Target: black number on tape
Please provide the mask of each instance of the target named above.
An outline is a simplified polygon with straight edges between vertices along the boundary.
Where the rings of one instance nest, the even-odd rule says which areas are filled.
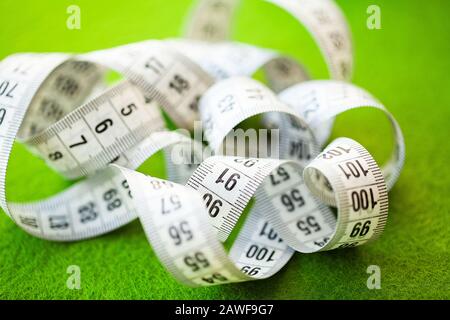
[[[49,221],[50,227],[51,229],[60,230],[64,230],[69,228],[69,223],[66,216],[58,215],[60,216],[49,216]]]
[[[234,162],[241,164],[245,167],[249,168],[255,165],[258,161],[257,159],[252,159],[240,158],[236,158],[238,159],[234,159]]]
[[[103,195],[103,199],[106,201],[107,205],[107,209],[108,211],[112,211],[117,208],[121,207],[122,203],[121,199],[118,196],[117,198],[118,191],[115,189],[108,189]]]
[[[351,232],[350,237],[364,236],[369,232],[370,228],[371,221],[369,220],[362,224],[361,222],[357,222],[354,226]]]
[[[165,69],[163,64],[157,59],[153,57],[151,57],[145,62],[145,66],[146,68],[151,70],[157,74],[159,75],[162,74],[163,70]]]
[[[346,243],[342,244],[337,248],[349,248],[356,247],[358,244],[358,242],[352,242],[350,243]]]
[[[178,246],[179,245],[180,245],[184,242],[189,241],[193,239],[193,234],[189,227],[189,225],[187,221],[182,221],[178,226],[174,225],[170,226],[168,230],[169,236],[174,240],[174,244]]]
[[[126,190],[129,197],[129,198],[133,198],[131,192],[130,188],[129,187],[128,181],[127,180],[123,180],[121,183],[122,187]]]
[[[194,111],[198,111],[198,107],[201,96],[202,95],[196,95],[193,100],[189,105],[190,110]]]
[[[208,193],[206,193],[203,197],[203,198],[205,201],[206,207],[209,209],[208,212],[211,217],[215,217],[218,215],[223,204],[221,200],[219,199],[215,199],[213,202],[213,198],[212,194]]]
[[[223,183],[225,182],[225,189],[229,191],[233,190],[237,183],[237,180],[240,179],[240,175],[238,173],[234,173],[229,176],[226,182],[223,179],[226,174],[229,170],[230,169],[226,168],[217,179],[215,182],[216,184]]]
[[[73,144],[68,146],[70,147],[68,148],[73,148],[87,143],[87,140],[84,135],[82,135],[80,136],[81,140],[81,141]]]
[[[36,218],[30,217],[19,216],[20,222],[24,225],[26,225],[33,228],[37,229],[38,227],[38,223]]]
[[[95,128],[95,132],[99,134],[105,132],[109,127],[113,125],[113,121],[110,119],[106,119],[98,124]]]
[[[305,159],[309,160],[310,159],[312,154],[310,146],[310,144],[302,140],[297,140],[299,141],[291,141],[290,144],[290,148],[289,155],[293,157],[297,157],[297,159]]]
[[[98,216],[98,214],[96,210],[96,204],[91,201],[86,204],[78,208],[78,212],[80,216],[80,223],[84,223],[96,220]]]
[[[84,61],[71,61],[71,65],[73,68],[75,70],[81,73],[83,73],[93,68],[94,65],[92,63]]]
[[[282,239],[278,237],[278,235],[273,228],[270,227],[268,222],[265,222],[261,231],[258,235],[264,237],[265,235],[268,239],[273,241],[274,240],[278,239],[278,242],[282,242]]]
[[[297,226],[300,230],[304,232],[305,235],[309,235],[313,232],[317,232],[321,230],[321,228],[319,224],[316,220],[314,216],[307,216],[306,218],[302,219],[301,219],[297,222]]]
[[[366,189],[363,189],[358,192],[359,191],[354,191],[351,193],[352,205],[354,211],[365,210],[369,209],[369,207],[372,209],[376,206],[377,202],[374,198],[374,194],[372,188],[368,188],[369,192],[368,193]]]
[[[334,46],[337,50],[340,50],[344,48],[344,37],[338,32],[335,31],[328,34]]]
[[[63,154],[59,151],[55,151],[57,152],[50,153],[48,157],[49,157],[50,160],[55,161],[60,159],[63,158]]]
[[[281,201],[282,203],[287,209],[290,212],[294,211],[296,207],[301,207],[306,204],[305,203],[304,199],[301,194],[299,190],[295,188],[290,191],[290,193],[285,193],[281,195]]]
[[[242,272],[250,276],[254,276],[258,274],[261,270],[261,268],[259,267],[254,267],[250,266],[246,265],[248,266],[243,266],[241,269]]]
[[[13,85],[10,84],[10,82],[5,80],[6,81],[1,82],[0,85],[0,96],[3,96],[9,98],[14,98],[13,94],[12,96],[13,91],[17,88],[18,84],[19,83],[16,83]]]
[[[328,150],[328,151],[322,154],[322,158],[325,159],[332,159],[337,156],[341,156],[341,155],[350,153],[351,149],[347,149],[343,147],[339,146],[336,147],[336,148]]]
[[[264,247],[260,247],[256,244],[252,244],[249,248],[246,254],[247,259],[248,258],[253,258],[259,261],[264,260],[267,262],[274,261],[275,250],[269,250],[268,248]]]
[[[219,273],[214,273],[210,276],[206,276],[202,277],[202,280],[210,284],[213,284],[217,282],[225,282],[229,280],[226,277]]]
[[[165,187],[166,188],[172,188],[173,186],[173,185],[170,181],[162,180],[153,180],[149,182],[151,186],[154,190],[158,190]]]
[[[290,176],[286,169],[280,166],[280,167],[277,168],[276,173],[271,173],[270,175],[270,179],[273,186],[274,184],[274,186],[279,184],[290,179]],[[282,179],[277,179],[276,176],[280,177]]]
[[[5,118],[6,114],[6,109],[4,108],[0,108],[0,124],[1,126]]]
[[[122,111],[120,111],[123,116],[127,116],[131,114],[132,112],[134,112],[132,111],[137,109],[137,107],[134,103],[130,103],[132,104],[129,104],[125,107],[120,110]]]
[[[209,267],[210,263],[202,252],[195,252],[194,255],[190,256],[185,256],[183,260],[185,264],[191,268],[193,272],[199,271],[200,269]]]
[[[57,101],[45,98],[41,101],[41,104],[39,110],[45,116],[50,118],[57,119],[59,120],[64,114],[64,112],[61,107],[58,103]]]
[[[73,96],[78,91],[79,87],[77,81],[72,78],[63,75],[59,75],[56,80],[55,85],[57,89],[59,91],[67,96]]]
[[[364,168],[358,159],[353,162],[354,161],[348,161],[343,165],[340,164],[338,165],[342,172],[343,172],[347,179],[350,179],[353,175],[353,177],[358,178],[362,175],[366,177],[369,171],[365,169]]]
[[[314,240],[314,244],[322,248],[323,247],[327,244],[330,239],[329,237],[325,237],[321,240],[323,241],[316,240],[315,242]]]
[[[182,207],[181,202],[178,195],[174,194],[161,198],[161,213],[164,214],[168,214],[181,208]]]
[[[313,15],[316,17],[317,21],[321,24],[328,24],[332,21],[331,20],[327,12],[321,9],[316,9],[318,10],[313,11]]]
[[[232,110],[235,104],[235,99],[233,95],[229,94],[228,94],[220,100],[218,106],[221,113],[224,113]]]
[[[169,86],[170,88],[175,90],[178,94],[182,94],[183,92],[184,91],[189,89],[190,87],[189,82],[178,74],[175,74],[174,78],[173,79],[169,84]]]

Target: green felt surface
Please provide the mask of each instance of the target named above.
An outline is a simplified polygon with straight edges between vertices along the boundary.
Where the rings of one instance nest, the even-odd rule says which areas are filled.
[[[295,299],[450,298],[449,253],[449,158],[450,83],[449,79],[450,25],[449,21],[450,1],[373,0],[348,1],[340,0],[340,4],[348,18],[353,31],[356,60],[354,82],[370,91],[384,103],[394,115],[403,129],[407,150],[405,167],[400,179],[390,194],[390,215],[384,235],[376,242],[359,248],[312,254],[296,254],[281,272],[268,280],[206,288],[191,289],[177,283],[161,265],[148,243],[138,221],[101,237],[76,243],[54,243],[31,237],[14,225],[4,213],[0,214],[0,298],[79,299],[93,298],[120,299],[258,298],[271,299]],[[28,51],[59,51],[82,52],[147,39],[179,36],[183,19],[191,1],[166,1],[160,0],[116,1],[63,0],[59,1],[1,0],[0,5],[0,59],[12,53]],[[258,0],[246,0],[241,8],[235,31],[235,39],[280,50],[301,59],[315,78],[327,78],[327,72],[317,48],[303,27],[281,10]],[[19,201],[39,199],[53,194],[70,184],[47,168],[44,163],[28,153],[22,145],[15,145],[7,177],[9,199]],[[381,163],[387,158],[391,147],[389,126],[377,112],[355,111],[338,118],[333,136],[347,136],[360,140]],[[67,30],[66,25],[66,7],[74,2],[81,7],[81,30]],[[66,268],[72,264],[81,266],[81,291],[66,289]],[[366,26],[368,4],[377,4],[381,7],[382,30],[369,30]],[[373,263],[381,268],[381,290],[368,290],[366,268]],[[140,170],[164,177],[161,157],[155,157]]]

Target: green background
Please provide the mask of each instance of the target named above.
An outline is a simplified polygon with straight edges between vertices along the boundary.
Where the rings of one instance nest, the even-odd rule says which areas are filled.
[[[449,259],[449,197],[443,190],[449,191],[449,136],[450,104],[449,79],[450,25],[449,21],[450,1],[349,1],[340,0],[339,4],[348,18],[354,37],[356,62],[353,81],[371,92],[383,102],[395,116],[404,132],[407,150],[405,167],[398,182],[390,194],[390,216],[384,235],[375,243],[358,248],[313,254],[296,254],[283,270],[268,280],[206,288],[191,289],[179,284],[163,268],[148,243],[138,221],[96,239],[67,244],[50,242],[31,237],[14,225],[5,214],[0,214],[0,298],[79,299],[180,299],[214,298],[243,299],[295,299],[450,298]],[[0,5],[0,59],[12,53],[29,51],[40,52],[52,51],[83,52],[146,39],[180,36],[184,18],[191,1],[142,0],[138,1],[105,1],[75,0],[67,1],[1,0]],[[315,78],[327,78],[327,72],[318,50],[304,28],[282,10],[257,0],[245,0],[239,12],[234,39],[276,49],[301,59]],[[9,199],[22,201],[42,198],[53,194],[70,184],[51,171],[21,145],[15,145],[7,177]],[[358,139],[381,163],[388,157],[391,141],[389,128],[382,116],[376,112],[357,111],[338,117],[333,136],[347,136]],[[369,30],[366,26],[367,6],[375,3],[381,7],[382,30]],[[81,266],[81,291],[66,289],[66,268],[72,264]],[[81,7],[81,30],[67,30],[66,25],[66,9],[72,3]],[[373,264],[380,266],[382,290],[368,290],[366,267]],[[164,176],[159,158],[146,164],[142,171],[160,176]]]

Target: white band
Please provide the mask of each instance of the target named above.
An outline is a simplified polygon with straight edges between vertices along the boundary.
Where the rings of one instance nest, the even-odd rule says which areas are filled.
[[[71,241],[93,237],[115,229],[138,217],[153,248],[163,264],[180,282],[192,286],[202,286],[266,278],[278,272],[296,251],[307,253],[362,245],[378,237],[384,229],[388,212],[388,190],[396,183],[404,162],[405,148],[400,127],[384,106],[367,92],[347,82],[336,80],[310,81],[301,64],[274,51],[234,42],[219,42],[229,38],[229,25],[238,1],[206,0],[200,3],[188,30],[191,38],[216,41],[212,43],[193,40],[146,41],[74,56],[62,54],[19,54],[8,57],[0,63],[0,205],[20,228],[37,237],[58,241]],[[334,3],[328,0],[268,0],[289,12],[306,26],[320,46],[334,79],[349,79],[352,66],[350,35],[343,15]],[[84,178],[68,189],[47,199],[26,203],[6,202],[6,174],[13,143],[16,138],[66,178]],[[361,107],[377,108],[386,114],[394,129],[396,146],[390,161],[382,170],[365,148],[350,138],[338,138],[320,152],[321,147],[329,135],[334,117],[347,110]],[[263,127],[279,129],[278,156],[248,157],[246,148],[221,152],[234,128],[247,119],[260,115]],[[164,151],[167,173],[167,181],[147,176],[134,170],[158,151]],[[201,120],[208,147],[185,135],[165,129],[162,110],[180,127],[189,130],[193,128],[195,120]],[[261,68],[266,71],[269,87],[249,77]],[[113,69],[124,77],[117,83],[109,86],[104,76]],[[240,218],[244,220],[228,252],[222,245],[238,227]]]

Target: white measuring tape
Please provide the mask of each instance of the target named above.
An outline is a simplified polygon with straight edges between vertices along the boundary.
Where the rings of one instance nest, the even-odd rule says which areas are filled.
[[[270,50],[233,42],[218,42],[226,39],[237,1],[207,0],[199,3],[188,28],[190,37],[198,40],[147,41],[75,56],[63,54],[19,54],[8,57],[0,63],[0,198],[2,208],[18,226],[36,237],[59,241],[72,241],[96,236],[117,228],[138,217],[154,250],[167,269],[181,282],[191,286],[202,286],[267,278],[284,266],[295,251],[307,253],[361,245],[378,237],[385,227],[388,211],[388,191],[397,180],[404,162],[404,144],[401,130],[392,115],[371,95],[349,83],[337,80],[310,81],[303,67],[292,59]],[[321,48],[333,78],[348,79],[352,66],[350,34],[342,14],[333,2],[326,0],[270,0],[305,24]],[[27,203],[7,203],[5,179],[12,145],[16,137],[57,172],[68,178],[84,178],[66,190],[45,200]],[[338,138],[319,152],[329,136],[334,117],[340,113],[357,107],[372,107],[384,111],[393,125],[396,146],[390,161],[381,169],[363,146],[348,138]],[[242,122],[260,114],[263,126],[279,129],[278,157],[243,157],[248,150],[233,149],[231,155],[221,153],[232,130]],[[134,171],[146,160],[159,151],[164,152],[168,180],[157,179]],[[208,147],[183,134],[165,129],[160,107],[180,128],[193,129],[195,120],[201,120]],[[124,78],[112,86],[103,80],[109,69],[120,73]],[[265,71],[270,89],[251,77],[259,68]],[[237,233],[228,252],[222,245],[235,229]],[[242,215],[253,198],[254,202],[247,215]]]

